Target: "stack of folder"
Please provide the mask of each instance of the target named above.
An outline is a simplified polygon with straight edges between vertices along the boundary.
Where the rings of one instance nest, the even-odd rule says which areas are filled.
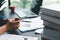
[[[56,10],[45,8],[41,8],[41,13],[42,11],[41,15],[41,19],[43,19],[44,23],[43,23],[45,26],[43,31],[42,40],[60,40],[60,10]]]

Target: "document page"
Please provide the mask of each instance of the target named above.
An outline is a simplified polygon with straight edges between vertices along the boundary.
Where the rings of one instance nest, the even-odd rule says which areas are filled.
[[[43,22],[43,20],[41,20],[41,17],[36,17],[38,18],[26,19],[23,21],[29,21],[27,22],[20,22],[20,26],[19,29],[23,32],[36,29],[40,28],[41,29],[44,27]]]

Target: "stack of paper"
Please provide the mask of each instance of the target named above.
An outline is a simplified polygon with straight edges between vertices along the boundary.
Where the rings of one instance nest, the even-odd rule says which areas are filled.
[[[44,13],[42,14],[50,15],[48,16],[60,17],[60,4],[50,4],[52,5],[43,6],[40,11]]]
[[[44,21],[44,25],[45,25],[54,29],[59,30],[60,30],[60,25],[57,25],[50,22]]]
[[[56,30],[45,28],[44,29],[43,35],[44,34],[45,35],[52,36],[54,38],[55,37],[56,38],[60,38],[60,32]]]
[[[41,9],[42,14],[41,12],[41,18],[42,18],[44,23],[42,23],[46,26],[45,27],[43,31],[43,37],[42,38],[49,40],[60,40],[60,5],[58,4],[51,4],[53,5],[43,6]]]
[[[60,25],[60,19],[53,17],[42,14],[41,15],[42,19],[53,23],[58,24]]]

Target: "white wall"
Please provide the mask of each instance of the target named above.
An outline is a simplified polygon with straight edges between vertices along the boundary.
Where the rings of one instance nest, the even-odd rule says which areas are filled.
[[[6,7],[8,7],[8,0],[4,0],[7,1],[1,6],[0,10],[1,10]]]

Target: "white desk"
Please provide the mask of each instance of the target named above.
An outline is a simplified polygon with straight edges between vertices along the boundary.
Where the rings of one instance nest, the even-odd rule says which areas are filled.
[[[38,40],[38,37],[34,37],[26,36],[17,35],[7,34],[3,34],[5,35],[1,35],[0,38],[2,40]]]

